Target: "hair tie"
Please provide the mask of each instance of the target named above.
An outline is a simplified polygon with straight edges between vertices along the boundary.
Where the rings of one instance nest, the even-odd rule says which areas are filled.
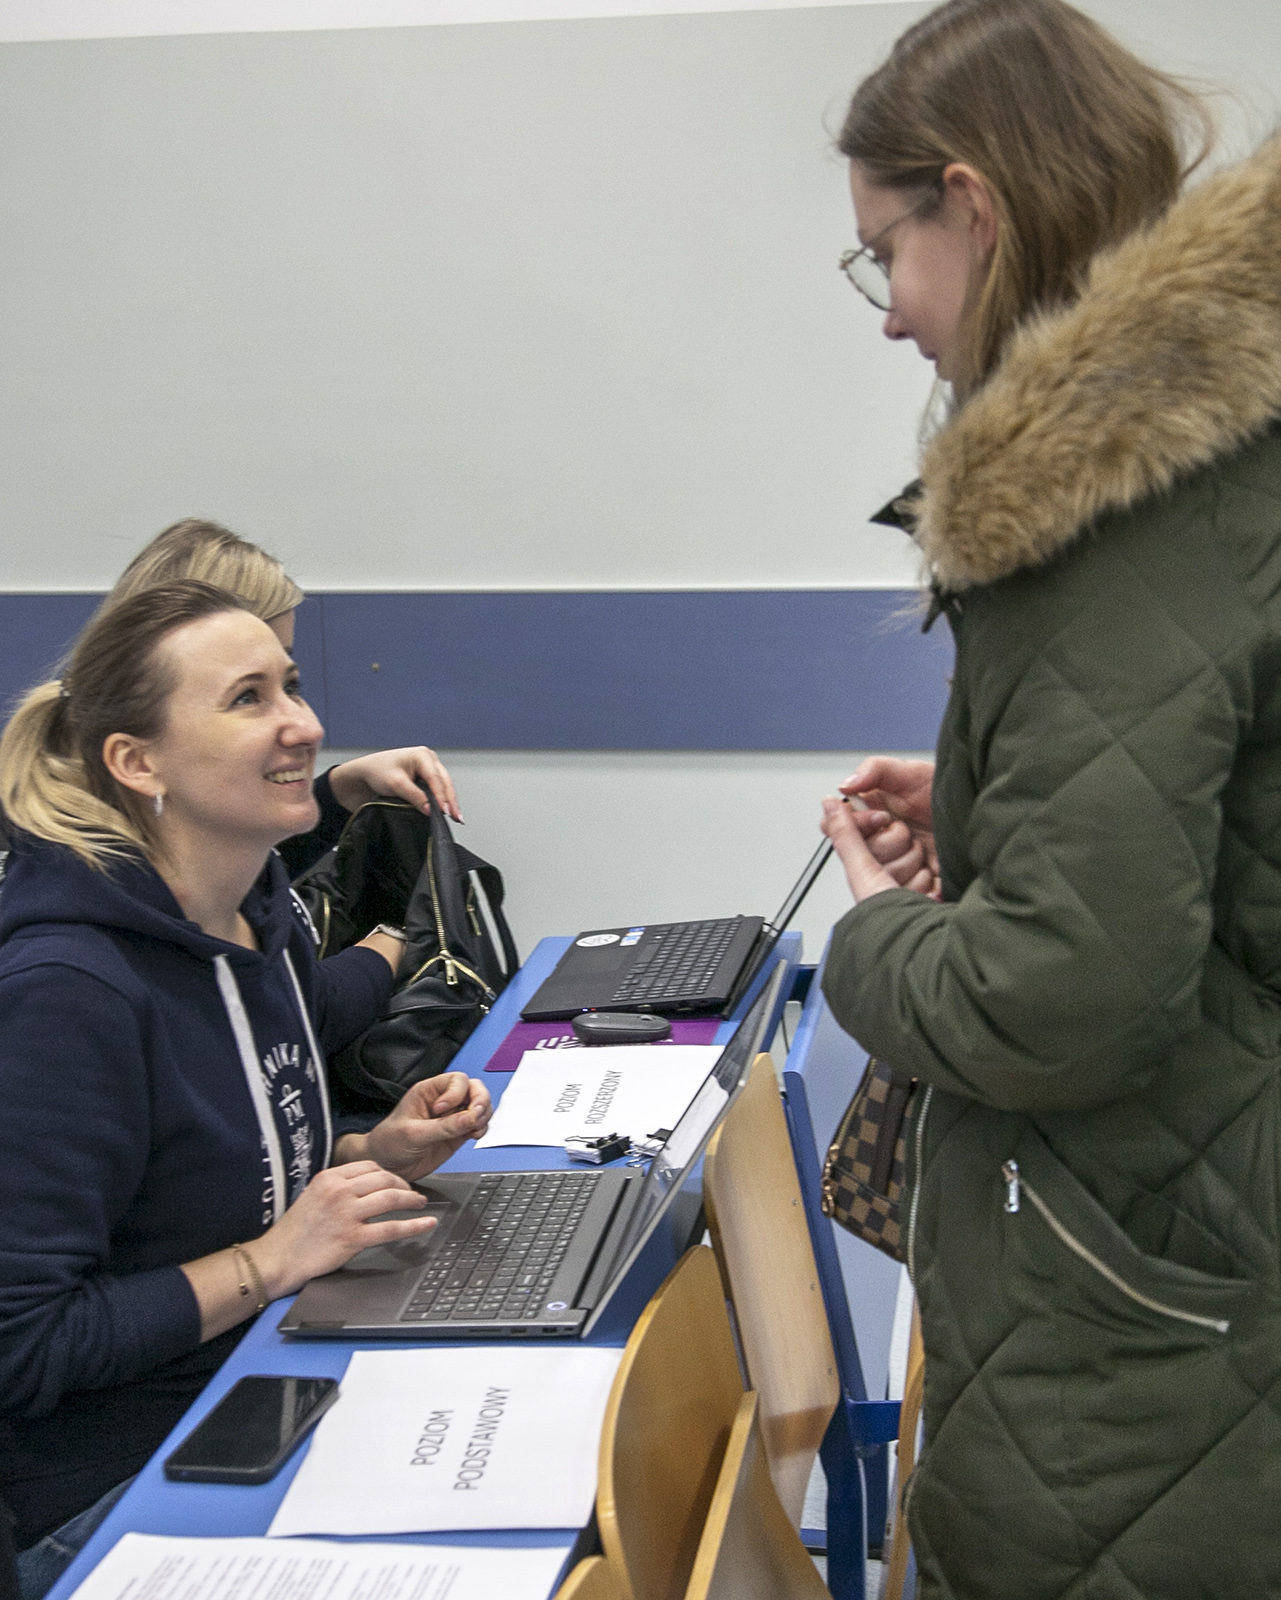
[[[63,701],[69,701],[71,697],[71,691],[66,680],[63,679],[59,681],[59,698]]]

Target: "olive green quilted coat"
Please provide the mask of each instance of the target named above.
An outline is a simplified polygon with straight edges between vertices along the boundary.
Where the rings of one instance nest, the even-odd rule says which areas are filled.
[[[926,452],[917,536],[957,637],[956,674],[940,740],[933,803],[945,903],[896,890],[866,900],[838,923],[824,983],[835,1016],[866,1048],[919,1080],[909,1140],[909,1262],[921,1304],[927,1359],[926,1444],[908,1501],[924,1596],[976,1600],[1232,1600],[1281,1595],[1281,424],[1281,147],[1276,142],[1187,195],[1157,227],[1096,264],[1079,303],[1022,331],[995,377]]]

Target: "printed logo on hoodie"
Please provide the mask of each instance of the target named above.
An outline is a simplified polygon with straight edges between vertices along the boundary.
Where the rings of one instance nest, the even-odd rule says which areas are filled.
[[[297,1042],[286,1041],[273,1046],[262,1059],[262,1073],[286,1164],[287,1193],[286,1205],[293,1204],[309,1181],[315,1165],[316,1134],[312,1118],[308,1113],[308,1103],[313,1104],[319,1081],[309,1051],[304,1062],[302,1048]],[[269,1226],[274,1218],[274,1190],[270,1170],[270,1162],[264,1142],[263,1213],[264,1226]]]

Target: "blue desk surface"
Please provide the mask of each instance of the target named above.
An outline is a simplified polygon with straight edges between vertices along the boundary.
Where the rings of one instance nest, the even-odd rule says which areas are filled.
[[[264,1535],[306,1452],[302,1447],[271,1482],[262,1486],[178,1484],[164,1478],[161,1461],[239,1378],[250,1373],[341,1377],[353,1352],[361,1349],[442,1347],[442,1341],[286,1341],[275,1329],[289,1301],[283,1299],[266,1309],[49,1595],[49,1600],[64,1600],[125,1532],[210,1537]],[[490,1013],[455,1058],[453,1066],[483,1080],[497,1102],[513,1074],[485,1072],[486,1064],[518,1019],[520,1010],[571,942],[571,937],[544,938],[509,984]],[[681,1241],[660,1228],[592,1334],[591,1344],[621,1346],[648,1298],[674,1264]],[[570,1167],[565,1152],[547,1147],[478,1149],[469,1144],[441,1170],[521,1170]],[[522,1530],[403,1535],[389,1542],[524,1546],[570,1545],[582,1531],[578,1530]],[[775,957],[794,969],[802,957],[800,934],[785,934],[778,944]],[[738,1006],[735,1017],[743,1016],[774,965],[770,962]],[[724,1043],[735,1029],[734,1017],[717,1029],[716,1042]]]

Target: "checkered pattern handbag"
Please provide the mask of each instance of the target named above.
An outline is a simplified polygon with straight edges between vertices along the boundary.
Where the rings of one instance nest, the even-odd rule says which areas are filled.
[[[846,1229],[897,1260],[903,1260],[900,1206],[904,1182],[906,1152],[904,1125],[916,1083],[895,1082],[888,1066],[870,1058],[865,1074],[836,1131],[825,1162],[822,1179],[822,1210]]]

